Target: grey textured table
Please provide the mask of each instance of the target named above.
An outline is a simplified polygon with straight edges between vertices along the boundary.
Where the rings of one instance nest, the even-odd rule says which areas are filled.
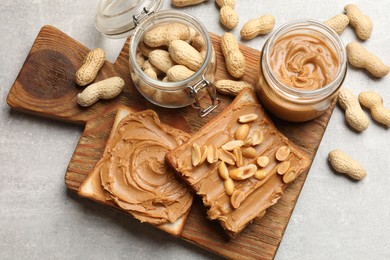
[[[106,259],[207,259],[215,256],[186,242],[174,238],[147,225],[143,225],[116,211],[76,197],[73,193],[67,191],[63,180],[68,163],[82,131],[80,127],[30,116],[13,111],[7,105],[5,101],[10,88],[19,71],[40,28],[47,23],[55,26],[88,47],[103,47],[108,53],[108,59],[114,62],[123,44],[123,40],[109,40],[101,36],[94,28],[94,17],[98,1],[81,1],[37,0],[33,1],[3,0],[0,4],[0,86],[0,234],[0,259]],[[390,185],[390,131],[372,121],[365,132],[358,134],[350,130],[345,124],[342,111],[336,107],[275,259],[390,259],[390,198],[388,194]],[[247,19],[271,12],[277,19],[277,27],[290,20],[301,18],[312,18],[324,20],[343,11],[343,7],[350,2],[337,0],[319,1],[277,0],[271,1],[239,0],[235,7],[240,16],[240,24],[233,32],[237,37],[241,27]],[[390,65],[390,21],[389,17],[390,1],[356,1],[363,11],[372,17],[375,27],[371,38],[363,44]],[[368,175],[362,182],[354,182],[342,176],[334,174],[327,163],[327,155],[330,149],[341,148],[360,161],[368,171]],[[350,69],[345,84],[356,94],[365,90],[375,90],[383,96],[386,104],[390,108],[390,76],[377,80],[358,70]],[[218,11],[213,0],[201,5],[182,9],[203,21],[209,31],[219,34],[224,32],[218,21]],[[244,43],[260,50],[267,36]],[[349,28],[341,35],[345,43],[356,39],[354,32]],[[165,1],[163,9],[171,8],[169,1]]]

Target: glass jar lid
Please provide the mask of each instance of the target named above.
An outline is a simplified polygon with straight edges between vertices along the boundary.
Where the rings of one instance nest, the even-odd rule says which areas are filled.
[[[140,22],[151,14],[157,11],[161,8],[163,1],[161,0],[102,0],[99,5],[95,25],[99,31],[108,37],[115,38],[123,38],[132,34],[132,32]]]

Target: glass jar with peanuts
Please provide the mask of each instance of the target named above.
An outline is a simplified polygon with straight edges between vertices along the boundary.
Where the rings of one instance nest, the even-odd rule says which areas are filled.
[[[137,7],[131,5],[132,1],[120,1],[121,5],[106,0],[101,2],[96,26],[100,31],[110,37],[122,37],[132,34],[129,51],[129,57],[130,73],[135,87],[147,100],[159,106],[170,108],[178,108],[190,105],[199,110],[199,116],[204,117],[220,105],[220,101],[216,96],[216,91],[213,84],[216,71],[216,58],[209,34],[203,24],[195,18],[185,13],[177,11],[158,11],[161,5],[161,1],[136,1]],[[108,17],[104,17],[104,13],[116,13],[120,16],[126,15],[132,22],[120,23],[123,19],[117,19],[118,23],[103,21],[112,19]],[[115,9],[112,11],[103,11],[106,9]],[[109,30],[107,24],[113,25]]]
[[[332,103],[345,78],[347,70],[346,57],[346,51],[343,42],[335,31],[323,23],[312,20],[296,20],[283,25],[271,34],[263,47],[260,58],[259,71],[256,87],[257,94],[263,105],[269,112],[282,119],[294,122],[301,122],[311,120],[323,114]]]

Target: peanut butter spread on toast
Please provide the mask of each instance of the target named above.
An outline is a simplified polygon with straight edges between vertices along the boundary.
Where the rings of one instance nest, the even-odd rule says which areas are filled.
[[[165,157],[166,153],[185,142],[190,136],[186,133],[161,123],[156,113],[150,110],[146,110],[129,115],[123,118],[111,134],[103,156],[94,169],[99,172],[101,188],[107,201],[111,201],[122,209],[130,213],[142,222],[146,222],[157,225],[176,221],[190,210],[192,202],[192,195],[189,189],[177,179],[176,175],[165,165]]]
[[[208,210],[208,217],[219,221],[221,225],[230,236],[235,236],[257,217],[264,215],[265,210],[278,201],[288,183],[294,180],[303,172],[308,169],[309,162],[305,155],[281,133],[275,127],[263,110],[253,91],[245,90],[240,93],[232,104],[213,120],[207,124],[184,145],[170,152],[167,157],[169,162],[202,199]],[[256,133],[261,132],[263,137],[252,146],[255,151],[255,156],[245,156],[245,151],[239,166],[226,160],[230,177],[234,180],[234,190],[232,194],[227,194],[224,184],[224,179],[219,172],[220,160],[213,163],[205,162],[195,167],[191,160],[191,147],[195,144],[201,147],[214,145],[221,151],[226,143],[231,144],[239,127],[243,125],[240,119],[251,117],[247,115],[258,115],[253,121],[249,122],[250,129],[245,141],[236,143],[242,145],[239,149],[244,150],[247,140],[255,140]],[[258,174],[239,180],[232,175],[238,168],[246,165],[250,165],[264,172],[264,176]],[[256,162],[259,157],[269,157],[267,164],[260,163],[262,167]],[[278,169],[283,162],[284,168]],[[288,149],[288,153],[283,152]]]

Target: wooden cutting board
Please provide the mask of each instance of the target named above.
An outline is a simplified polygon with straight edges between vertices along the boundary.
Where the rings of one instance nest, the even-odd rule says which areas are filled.
[[[123,104],[136,110],[153,109],[159,114],[161,121],[189,132],[195,132],[229,104],[232,99],[221,95],[222,103],[218,110],[205,118],[199,118],[196,111],[191,107],[179,109],[166,109],[155,106],[145,100],[133,86],[129,73],[128,56],[129,40],[124,46],[118,58],[114,64],[106,62],[99,73],[97,80],[117,75],[123,78],[127,84],[120,96],[112,100],[99,102],[89,108],[82,108],[76,104],[76,95],[84,89],[74,84],[74,77],[76,70],[80,67],[85,56],[89,52],[87,48],[52,26],[44,26],[39,33],[8,95],[7,102],[12,108],[58,120],[67,121],[73,123],[85,124],[85,129],[70,161],[64,181],[70,190],[77,191],[81,183],[93,168],[102,155],[106,141],[109,135],[118,105]],[[181,238],[225,257],[238,259],[253,258],[272,259],[276,252],[307,175],[306,171],[285,190],[285,194],[276,205],[271,207],[263,218],[256,220],[248,227],[234,240],[228,240],[217,223],[211,222],[206,218],[206,211],[197,198],[194,204],[183,232]],[[275,125],[313,160],[334,107],[335,101],[332,105],[321,117],[306,123],[290,123],[274,119]],[[259,52],[241,44],[240,48],[247,60],[247,72],[243,79],[250,83],[255,84],[259,62]],[[226,71],[223,57],[220,50],[220,37],[210,33],[216,54],[218,66],[216,80],[230,78]]]

